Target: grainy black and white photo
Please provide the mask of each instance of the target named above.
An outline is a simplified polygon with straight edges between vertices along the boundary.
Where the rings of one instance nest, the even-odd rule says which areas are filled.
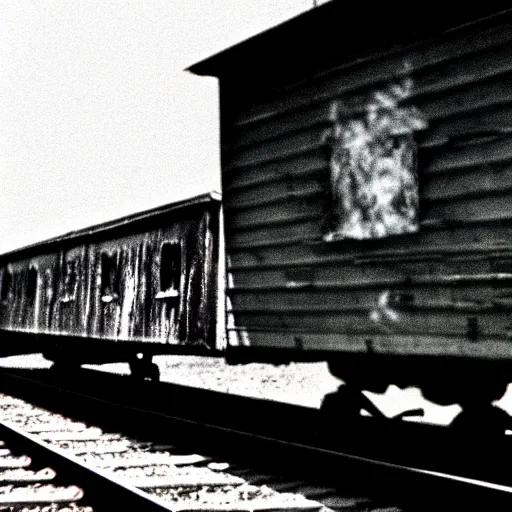
[[[512,505],[512,479],[508,470],[512,449],[512,9],[483,4],[452,7],[429,4],[366,4],[336,0],[135,0],[125,1],[5,0],[0,3],[1,100],[0,347],[0,509],[24,512],[96,512],[117,510],[211,512],[324,512],[509,511]]]

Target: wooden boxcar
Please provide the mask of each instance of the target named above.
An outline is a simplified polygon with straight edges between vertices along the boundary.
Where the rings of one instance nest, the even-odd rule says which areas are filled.
[[[473,379],[509,381],[512,350],[512,10],[501,12],[485,3],[440,12],[428,3],[415,4],[414,9],[383,2],[373,5],[332,1],[190,67],[193,73],[218,77],[220,86],[223,194],[229,279],[228,303],[234,319],[228,329],[229,354],[240,359],[281,360],[328,359],[335,374],[368,389],[382,389],[388,382],[422,385],[430,397],[438,397]]]
[[[71,365],[88,362],[133,361],[136,356],[171,353],[211,353],[217,351],[219,226],[220,195],[213,193],[176,203],[79,231],[2,255],[0,259],[0,322],[1,334],[0,351],[2,355],[35,351],[44,352],[45,357]]]

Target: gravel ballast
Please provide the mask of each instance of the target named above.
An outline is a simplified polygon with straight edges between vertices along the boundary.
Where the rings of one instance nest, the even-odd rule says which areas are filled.
[[[341,382],[332,376],[324,362],[312,363],[292,363],[288,365],[253,364],[230,366],[223,359],[191,356],[156,356],[153,361],[160,367],[161,381],[238,395],[270,400],[315,408],[319,408],[325,395],[336,390]],[[421,407],[425,408],[425,416],[415,420],[444,425],[449,424],[460,411],[458,404],[442,407],[425,400],[417,388],[400,389],[392,384],[384,395],[367,394],[389,417],[405,410]],[[0,359],[0,367],[23,368],[50,368],[52,363],[43,358],[41,354],[34,354]],[[122,375],[130,373],[128,363],[116,363],[103,365],[84,365],[84,367]],[[510,389],[497,404],[512,414],[512,393]]]

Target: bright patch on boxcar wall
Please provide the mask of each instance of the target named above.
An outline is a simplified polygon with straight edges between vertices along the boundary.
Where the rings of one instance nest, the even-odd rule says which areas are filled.
[[[370,312],[369,316],[371,320],[375,322],[394,323],[399,320],[399,313],[390,306],[391,293],[390,290],[386,290],[381,293],[375,306]]]
[[[411,95],[413,84],[412,79],[407,78],[382,90],[375,91],[364,107],[364,116],[359,119],[347,119],[340,102],[334,102],[332,106],[333,126],[326,135],[332,146],[330,163],[333,204],[331,224],[325,237],[327,241],[342,239],[364,239],[379,238],[418,231],[418,206],[419,200],[416,164],[416,145],[414,139],[414,131],[426,128],[427,124],[425,119],[416,107],[400,105]]]

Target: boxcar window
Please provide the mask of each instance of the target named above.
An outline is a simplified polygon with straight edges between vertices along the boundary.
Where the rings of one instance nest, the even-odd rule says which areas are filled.
[[[77,264],[76,260],[71,260],[66,262],[65,270],[64,285],[64,295],[61,302],[68,302],[75,299],[75,295],[77,283],[77,269],[76,271]]]
[[[108,302],[119,297],[119,279],[116,261],[113,256],[103,253],[101,259],[101,293],[103,302]]]
[[[34,301],[36,296],[37,290],[37,283],[38,275],[36,268],[30,267],[28,272],[27,281],[27,297],[30,302]]]
[[[425,128],[427,122],[414,106],[403,106],[402,102],[411,94],[412,80],[405,80],[399,84],[394,84],[386,89],[377,91],[370,95],[364,108],[364,114],[359,118],[348,119],[339,104],[333,104],[333,126],[327,135],[331,145],[330,169],[331,173],[332,207],[331,222],[325,240],[350,239],[370,239],[415,232],[419,227],[419,200],[414,131]]]
[[[0,295],[0,299],[3,301],[7,301],[9,297],[9,294],[12,288],[12,275],[10,271],[6,269],[3,274],[1,289]]]
[[[161,250],[160,267],[160,291],[164,292],[170,290],[177,290],[179,289],[181,274],[181,245],[178,243],[164,243]]]

